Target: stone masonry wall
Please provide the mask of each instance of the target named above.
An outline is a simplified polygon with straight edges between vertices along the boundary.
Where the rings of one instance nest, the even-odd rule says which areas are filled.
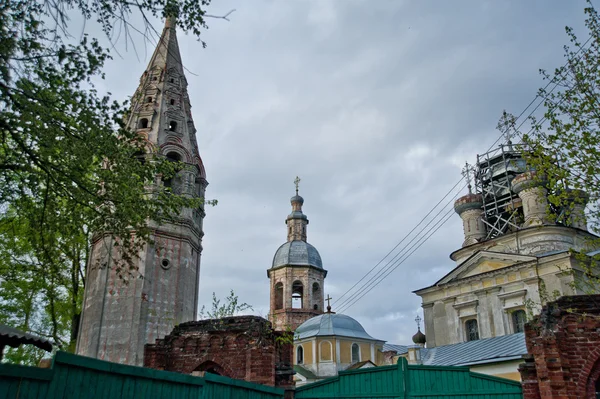
[[[523,385],[524,399],[567,398],[596,398],[595,387],[600,375],[600,294],[563,297],[544,306],[540,315],[527,324],[525,329],[528,355],[519,369]]]
[[[144,366],[155,369],[201,375],[206,371],[233,378],[261,384],[285,388],[293,386],[292,343],[281,342],[277,337],[282,337],[283,333],[273,331],[268,321],[258,316],[239,316],[182,323],[163,339],[158,339],[155,344],[149,344],[145,346]]]

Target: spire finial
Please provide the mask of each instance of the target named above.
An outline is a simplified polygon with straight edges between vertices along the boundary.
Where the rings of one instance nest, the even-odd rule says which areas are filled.
[[[297,175],[295,179],[294,178],[294,182],[296,189],[296,195],[298,195],[299,188],[299,184],[301,180]]]
[[[472,194],[471,178],[475,171],[472,165],[471,165],[467,162],[465,162],[465,165],[462,170],[461,173],[466,180],[467,180],[468,186],[469,194]]]
[[[328,304],[327,307],[327,313],[333,313],[331,312],[331,308],[330,301],[334,298],[331,298],[329,294],[328,294],[326,299]]]
[[[416,324],[417,322],[418,331],[420,331],[420,323],[422,320],[418,314],[416,318],[415,319]]]

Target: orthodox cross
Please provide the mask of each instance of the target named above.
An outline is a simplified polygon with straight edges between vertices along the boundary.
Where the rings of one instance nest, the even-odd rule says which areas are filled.
[[[298,195],[299,185],[299,184],[301,180],[297,175],[294,181],[294,183],[296,187],[296,195]]]
[[[466,180],[467,180],[469,193],[470,195],[472,192],[471,179],[475,172],[473,166],[471,165],[467,162],[465,162],[465,165],[462,170],[461,173]]]
[[[420,332],[420,323],[422,320],[418,314],[416,318],[415,317],[416,324],[417,322],[418,329]]]
[[[512,138],[514,137],[515,133],[511,132],[512,123],[511,126],[507,127],[506,132],[505,130],[504,135],[506,139],[507,144],[510,145],[512,144]]]
[[[331,298],[329,294],[328,294],[326,299],[328,304],[327,307],[328,312],[331,312],[331,309],[330,300],[334,299],[332,298]]]

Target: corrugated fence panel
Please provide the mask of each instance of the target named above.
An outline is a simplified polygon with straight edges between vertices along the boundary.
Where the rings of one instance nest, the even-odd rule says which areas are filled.
[[[445,367],[408,365],[406,359],[401,358],[396,366],[388,366],[342,372],[338,376],[300,387],[296,389],[296,399],[352,398],[356,399],[387,398],[454,399],[522,399],[522,389],[520,383],[500,378],[470,372],[468,367]]]
[[[0,364],[0,399],[155,399],[219,399],[223,398],[248,399],[283,399],[284,390],[208,374],[202,378],[169,372],[116,364],[66,353],[60,352],[55,355],[51,369]]]
[[[280,389],[233,379],[221,376],[210,374],[206,374],[203,378],[205,382],[205,391],[203,399],[272,399],[284,397],[284,391]]]

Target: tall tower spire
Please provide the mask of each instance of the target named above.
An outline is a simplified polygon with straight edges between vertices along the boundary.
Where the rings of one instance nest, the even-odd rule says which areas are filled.
[[[111,239],[97,233],[92,243],[82,317],[76,353],[119,363],[143,365],[144,345],[163,337],[171,331],[176,324],[196,319],[203,230],[204,208],[184,209],[177,219],[161,225],[152,225],[151,243],[146,244],[137,261],[140,277],[125,283],[117,275],[114,268],[114,259],[120,256]],[[161,37],[131,101],[131,108],[127,123],[128,127],[146,139],[149,150],[170,160],[182,162],[184,166],[173,178],[159,182],[176,193],[203,198],[207,184],[205,170],[198,150],[184,70],[177,40],[175,18],[167,18]]]

